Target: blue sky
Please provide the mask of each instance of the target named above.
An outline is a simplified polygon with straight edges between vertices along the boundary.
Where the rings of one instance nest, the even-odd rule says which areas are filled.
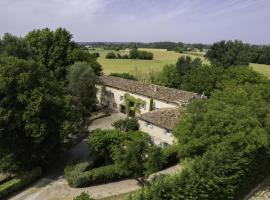
[[[73,34],[75,41],[134,41],[141,42],[164,41],[173,41],[211,43],[220,40],[239,39],[245,42],[260,44],[270,44],[270,0],[0,0],[0,35],[9,32],[18,35],[24,35],[29,31],[35,28],[39,28],[48,27],[53,29],[60,26],[68,29]]]

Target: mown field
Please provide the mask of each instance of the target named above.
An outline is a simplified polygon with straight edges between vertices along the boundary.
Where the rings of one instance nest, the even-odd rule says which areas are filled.
[[[183,55],[188,55],[186,54],[182,54],[171,51],[169,51],[162,49],[141,49],[139,50],[144,50],[151,51],[154,55],[154,59],[152,60],[145,60],[123,59],[107,59],[105,58],[106,54],[110,51],[106,50],[98,50],[97,52],[101,53],[100,54],[100,58],[99,56],[98,61],[102,66],[105,73],[105,74],[109,74],[113,72],[128,72],[133,74],[140,73],[155,72],[160,71],[163,67],[164,65],[169,64],[175,64],[178,58]],[[191,55],[189,55],[193,58],[197,56]],[[202,57],[201,58],[205,61],[203,62],[208,62]],[[122,54],[125,52],[121,51],[119,52]]]
[[[266,77],[270,78],[270,65],[260,64],[250,63],[250,66],[256,71],[260,73],[265,75]]]
[[[98,62],[102,65],[104,73],[109,74],[113,72],[121,73],[126,72],[130,73],[138,77],[143,76],[146,74],[151,74],[156,73],[162,70],[163,66],[167,64],[175,64],[177,60],[180,56],[187,55],[191,56],[193,58],[198,57],[194,55],[177,53],[172,51],[168,51],[164,49],[138,49],[141,50],[151,51],[154,55],[154,60],[145,60],[123,59],[106,59],[105,57],[109,50],[98,49],[95,51],[100,53],[100,57],[98,58]],[[261,73],[270,78],[270,65],[257,64],[251,63],[250,66],[255,70]],[[209,62],[204,58],[202,53],[200,57],[205,64]],[[120,54],[124,54],[124,51],[120,51]]]

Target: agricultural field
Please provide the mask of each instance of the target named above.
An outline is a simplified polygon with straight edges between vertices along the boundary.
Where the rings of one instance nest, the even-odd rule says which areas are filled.
[[[250,63],[250,66],[256,71],[264,75],[269,78],[270,78],[270,65],[260,64]]]
[[[145,60],[123,59],[107,59],[105,58],[106,54],[111,50],[99,50],[99,49],[95,51],[100,53],[100,58],[99,56],[98,61],[102,66],[105,73],[105,74],[109,74],[113,72],[128,72],[135,75],[140,74],[152,72],[156,72],[160,71],[163,67],[164,65],[169,64],[175,64],[177,60],[180,56],[187,55],[189,54],[185,54],[177,53],[172,51],[168,51],[165,49],[138,49],[140,50],[144,50],[152,52],[154,55],[154,59],[152,60]],[[205,57],[199,57],[204,61],[202,62],[208,62],[203,58]],[[125,51],[121,51],[118,53],[122,54],[125,54]],[[194,58],[197,56],[192,55],[188,55]]]
[[[145,60],[123,59],[106,59],[106,54],[112,50],[95,49],[95,52],[100,52],[100,56],[97,61],[102,65],[104,73],[109,74],[113,72],[121,73],[122,72],[127,72],[132,74],[138,77],[145,77],[150,74],[154,74],[162,70],[163,66],[167,64],[175,64],[177,60],[180,56],[187,55],[192,56],[190,57],[194,58],[199,56],[191,55],[194,53],[185,54],[181,53],[177,53],[173,51],[168,51],[165,49],[150,49],[142,48],[138,50],[144,50],[152,52],[154,55],[154,60]],[[270,78],[270,65],[258,64],[250,63],[250,66],[256,71],[263,74],[269,78]],[[204,52],[199,52],[200,56],[204,63],[209,63],[203,56]],[[129,54],[123,50],[118,52],[121,54]],[[198,53],[197,51],[193,54]]]

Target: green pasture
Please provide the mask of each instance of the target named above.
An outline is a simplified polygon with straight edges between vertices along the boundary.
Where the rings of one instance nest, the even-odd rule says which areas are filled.
[[[156,73],[162,70],[163,66],[167,64],[175,64],[180,56],[187,55],[191,56],[193,58],[198,57],[194,55],[188,54],[177,53],[173,51],[168,51],[165,49],[139,49],[144,50],[152,52],[154,55],[154,60],[145,60],[123,59],[106,59],[105,56],[111,50],[96,49],[96,52],[100,52],[100,56],[97,61],[102,65],[104,73],[109,74],[115,72],[119,73],[123,72],[127,72],[132,74],[140,78],[145,78],[147,75]],[[263,74],[269,78],[270,78],[270,65],[258,64],[251,63],[250,66],[256,71]],[[203,51],[200,57],[204,63],[209,63],[203,56]],[[124,54],[129,54],[123,50],[116,53]]]
[[[128,72],[134,74],[139,72],[140,73],[156,72],[161,70],[165,64],[175,64],[177,60],[180,56],[186,55],[188,54],[182,54],[171,51],[168,51],[164,49],[139,49],[142,50],[146,50],[151,52],[155,55],[153,60],[145,60],[123,59],[107,59],[105,58],[106,54],[110,51],[106,50],[98,50],[96,51],[100,53],[100,57],[98,58],[98,62],[102,65],[104,73],[109,74],[113,72],[117,72],[119,73],[124,72]],[[118,53],[122,54],[125,54],[125,51],[121,51]],[[208,62],[202,57],[200,58],[202,58],[204,62]],[[189,55],[193,58],[197,56]]]

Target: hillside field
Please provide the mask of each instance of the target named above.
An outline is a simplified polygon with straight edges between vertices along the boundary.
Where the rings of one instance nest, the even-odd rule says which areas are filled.
[[[162,70],[163,66],[167,64],[175,64],[180,56],[187,55],[191,56],[193,58],[197,57],[189,54],[185,54],[177,53],[172,51],[168,51],[165,49],[138,49],[141,50],[151,51],[154,55],[154,60],[145,60],[123,59],[106,59],[105,56],[110,50],[97,49],[96,52],[100,52],[100,56],[97,61],[102,65],[104,73],[109,74],[113,72],[121,73],[126,72],[130,73],[136,76],[143,76],[146,74],[156,73]],[[254,70],[259,72],[270,78],[270,65],[258,64],[251,63],[250,65]],[[204,64],[209,62],[202,56],[200,56]],[[118,53],[123,54],[128,53],[124,51],[121,51]]]

